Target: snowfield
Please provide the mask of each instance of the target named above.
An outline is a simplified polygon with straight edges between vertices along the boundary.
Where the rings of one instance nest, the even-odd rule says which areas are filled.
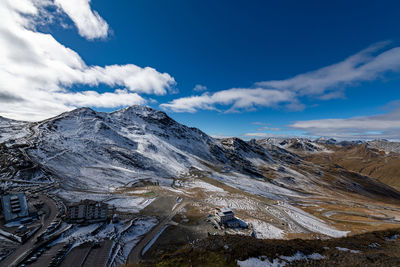
[[[157,219],[151,217],[146,218],[140,218],[134,221],[125,221],[117,223],[103,224],[99,223],[86,226],[81,226],[75,225],[58,239],[53,242],[52,245],[59,243],[72,243],[74,248],[75,247],[88,242],[100,242],[107,239],[113,241],[113,247],[118,248],[114,251],[114,255],[110,255],[113,259],[111,262],[111,266],[118,266],[126,263],[129,254],[133,247],[139,242],[141,237],[149,231],[158,223]],[[102,229],[94,236],[90,234],[99,227]]]
[[[340,251],[348,252],[356,254],[361,253],[361,251],[357,250],[352,250],[347,248],[337,247],[335,248]]]
[[[16,140],[18,142],[17,140],[26,136],[28,136],[29,132],[26,127],[30,124],[26,122],[17,121],[8,119],[0,116],[0,143],[8,141],[12,139],[12,140]]]
[[[158,222],[155,218],[149,218],[147,219],[142,219],[136,220],[132,226],[126,231],[122,234],[120,238],[116,241],[120,248],[116,255],[115,260],[111,266],[119,266],[125,264],[131,251],[140,240],[141,237],[152,229]]]
[[[201,189],[205,191],[213,192],[226,193],[224,192],[226,191],[221,188],[210,184],[206,182],[202,181],[198,179],[190,179],[192,180],[179,184],[184,188],[197,188]]]
[[[97,201],[101,201],[113,206],[119,211],[126,212],[137,213],[151,203],[155,198],[149,198],[130,196],[115,194],[92,193],[86,192],[60,190],[53,192],[68,202],[72,203],[80,201],[86,199]]]
[[[108,198],[112,197],[112,194],[104,193],[94,193],[78,191],[69,191],[61,189],[53,192],[57,195],[68,202],[78,202],[82,200],[87,199],[95,201],[102,201]]]
[[[283,239],[284,237],[284,231],[268,223],[258,220],[249,220],[248,222],[252,224],[254,233],[256,238],[265,239]]]
[[[129,212],[136,213],[143,209],[152,202],[155,198],[151,198],[147,199],[146,198],[138,197],[134,198],[125,196],[120,197],[105,201],[107,204],[115,206],[118,211]]]
[[[332,237],[343,237],[347,235],[350,231],[343,231],[337,230],[332,227],[328,226],[324,221],[298,208],[292,206],[286,203],[281,202],[277,205],[283,208],[281,209],[291,218],[297,223],[303,227],[311,232],[320,233]]]
[[[218,207],[227,207],[231,208],[235,210],[241,210],[254,211],[258,210],[257,203],[253,200],[240,195],[231,195],[228,197],[221,196],[217,195],[211,195],[206,199],[205,200],[206,202]]]
[[[212,173],[210,177],[223,183],[227,185],[238,189],[251,194],[265,197],[269,199],[276,200],[285,200],[294,199],[302,196],[302,194],[286,188],[273,184],[269,182],[254,179],[239,173],[232,173],[231,175],[227,175],[215,173]]]
[[[237,261],[238,266],[243,267],[282,267],[287,265],[294,261],[320,260],[326,258],[318,253],[314,253],[307,255],[303,254],[302,252],[298,251],[297,253],[292,256],[279,256],[279,258],[274,258],[272,262],[269,261],[267,257],[263,256],[256,258],[253,257],[243,261]]]

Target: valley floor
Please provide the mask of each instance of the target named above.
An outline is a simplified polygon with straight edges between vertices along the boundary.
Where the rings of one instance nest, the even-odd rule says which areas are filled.
[[[253,239],[280,240],[277,244],[290,247],[294,244],[312,244],[316,247],[325,246],[325,242],[336,242],[337,238],[356,235],[374,231],[391,229],[400,227],[400,207],[395,199],[377,198],[373,199],[355,193],[342,191],[325,193],[321,191],[312,194],[301,192],[295,197],[285,196],[282,192],[268,193],[271,198],[252,192],[246,192],[215,178],[210,178],[209,174],[195,169],[175,179],[171,187],[150,184],[128,185],[115,189],[111,195],[92,192],[58,192],[67,200],[76,199],[78,196],[113,203],[123,219],[144,218],[156,220],[139,235],[135,235],[134,243],[119,241],[115,238],[124,239],[123,235],[114,237],[113,242],[120,246],[114,266],[125,262],[137,264],[152,263],[153,259],[164,259],[167,254],[176,253],[184,246],[207,240],[222,240],[236,238],[242,242],[257,242]],[[217,207],[229,207],[233,209],[236,217],[249,226],[247,229],[215,228],[210,221]],[[334,248],[320,254],[327,258],[347,251]],[[312,250],[298,250],[305,255],[313,254]],[[344,249],[357,250],[361,249],[343,245]],[[257,189],[257,181],[247,187]],[[236,181],[239,185],[241,177],[236,177]],[[281,251],[279,255],[289,255]],[[269,256],[260,254],[255,256]],[[320,249],[315,252],[322,253]],[[246,260],[242,257],[236,259]],[[343,247],[338,243],[338,247]]]

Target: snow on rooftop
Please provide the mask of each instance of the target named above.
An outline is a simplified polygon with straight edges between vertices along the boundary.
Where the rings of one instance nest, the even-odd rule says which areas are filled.
[[[233,213],[232,209],[227,207],[224,207],[220,209],[222,213]]]

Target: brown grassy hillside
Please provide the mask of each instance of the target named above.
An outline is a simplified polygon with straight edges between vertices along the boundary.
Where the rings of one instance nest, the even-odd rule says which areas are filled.
[[[317,260],[304,260],[291,262],[289,266],[400,266],[400,229],[396,230],[391,230],[374,232],[343,238],[324,240],[304,240],[300,239],[286,240],[261,240],[250,237],[242,236],[212,236],[194,243],[186,245],[175,251],[169,253],[165,253],[161,258],[148,261],[138,265],[127,265],[125,267],[138,266],[237,266],[237,260],[245,260],[251,257],[258,257],[263,256],[271,261],[282,256],[291,256],[299,252],[305,255],[309,255],[313,253],[318,253],[325,258]],[[354,250],[352,252],[339,250],[338,247]]]
[[[368,147],[365,143],[361,145],[344,147],[329,147],[334,152],[330,153],[320,153],[310,154],[306,156],[306,159],[312,162],[329,168],[338,165],[348,170],[377,179],[386,184],[400,190],[400,154],[394,153],[386,153],[373,148]]]

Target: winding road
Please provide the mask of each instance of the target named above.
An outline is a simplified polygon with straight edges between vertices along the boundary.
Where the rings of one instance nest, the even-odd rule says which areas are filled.
[[[21,260],[29,254],[31,250],[35,245],[36,239],[39,235],[46,231],[46,229],[54,219],[56,217],[58,209],[56,203],[51,199],[44,195],[40,195],[40,199],[48,205],[50,209],[50,213],[46,220],[42,218],[42,226],[40,230],[26,242],[22,244],[8,257],[4,261],[0,262],[0,266],[9,267],[13,266],[17,266]]]

